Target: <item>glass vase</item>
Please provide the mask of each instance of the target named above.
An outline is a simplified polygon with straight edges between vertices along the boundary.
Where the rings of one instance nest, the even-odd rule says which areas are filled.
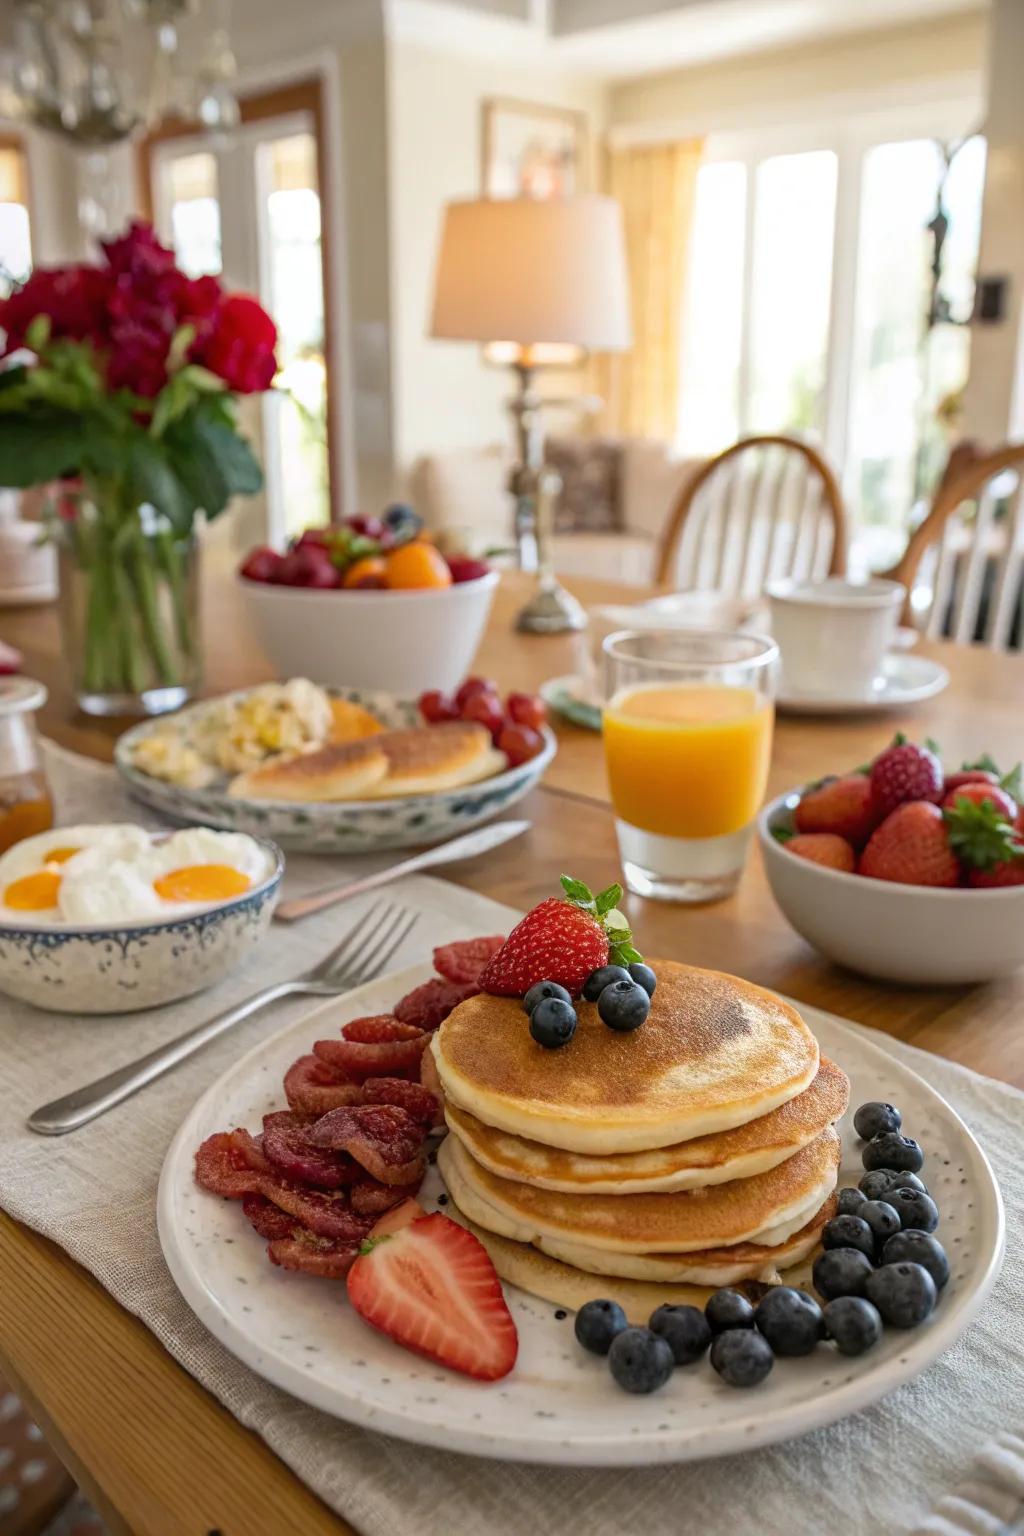
[[[157,714],[179,708],[199,687],[200,669],[197,544],[193,535],[181,536],[152,507],[126,507],[115,494],[91,488],[83,494],[64,500],[59,519],[60,607],[64,653],[72,671],[72,685],[79,707],[90,715]]]

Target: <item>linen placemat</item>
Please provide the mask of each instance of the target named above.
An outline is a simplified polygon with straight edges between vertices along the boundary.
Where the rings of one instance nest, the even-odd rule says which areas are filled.
[[[330,1418],[297,1402],[238,1363],[197,1321],[174,1289],[158,1244],[155,1215],[156,1184],[167,1147],[194,1098],[239,1055],[311,1006],[299,999],[259,1015],[133,1100],[70,1137],[44,1140],[24,1130],[24,1115],[36,1105],[154,1046],[266,983],[305,968],[365,906],[368,897],[292,926],[272,928],[255,964],[214,992],[145,1014],[82,1020],[39,1012],[9,1000],[0,1001],[0,1206],[53,1240],[96,1276],[121,1305],[141,1318],[180,1363],[276,1452],[321,1498],[367,1536],[618,1536],[625,1529],[647,1536],[745,1536],[859,1536],[919,1531],[934,1536],[1007,1530],[1020,1513],[1024,1484],[1015,1438],[1023,1428],[1024,1327],[1024,1094],[869,1030],[867,1034],[927,1079],[965,1118],[991,1158],[1008,1207],[1008,1254],[998,1286],[979,1320],[929,1371],[865,1412],[796,1441],[737,1457],[648,1469],[555,1469],[503,1464],[413,1446]],[[393,964],[398,968],[425,959],[434,943],[509,927],[518,914],[439,880],[416,878],[390,888],[395,898],[421,911],[418,925]],[[47,759],[62,819],[148,819],[122,794],[112,770],[52,748]],[[336,859],[291,858],[288,894],[328,883],[344,864]]]

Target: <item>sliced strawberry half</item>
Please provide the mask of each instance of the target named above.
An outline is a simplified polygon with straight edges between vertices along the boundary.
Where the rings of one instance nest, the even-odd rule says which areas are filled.
[[[476,1379],[490,1381],[505,1377],[515,1364],[519,1340],[496,1273],[487,1252],[475,1236],[444,1215],[436,1212],[390,1233],[368,1239],[362,1244],[360,1255],[348,1273],[348,1295],[355,1309],[371,1326],[412,1351]]]

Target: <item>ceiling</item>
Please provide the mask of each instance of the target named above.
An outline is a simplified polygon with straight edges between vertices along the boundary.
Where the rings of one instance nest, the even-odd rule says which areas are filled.
[[[569,68],[621,76],[695,65],[738,54],[797,45],[815,40],[982,9],[988,0],[403,0],[397,0],[403,15],[430,13],[430,26],[435,42],[448,30],[445,44],[508,48],[518,55],[543,55],[545,61]]]

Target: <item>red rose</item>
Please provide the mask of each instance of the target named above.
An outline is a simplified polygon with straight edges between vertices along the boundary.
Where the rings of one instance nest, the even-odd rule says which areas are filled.
[[[25,346],[25,335],[32,321],[39,315],[49,316],[51,324],[50,333],[54,339],[90,340],[102,346],[106,331],[106,308],[111,286],[109,275],[102,269],[85,266],[74,266],[55,270],[38,268],[21,287],[0,303],[0,327],[5,331],[4,354]]]
[[[277,336],[276,325],[259,303],[249,295],[228,295],[217,313],[211,334],[194,352],[195,359],[223,379],[230,389],[243,393],[259,392],[268,389],[278,368],[274,352]]]

